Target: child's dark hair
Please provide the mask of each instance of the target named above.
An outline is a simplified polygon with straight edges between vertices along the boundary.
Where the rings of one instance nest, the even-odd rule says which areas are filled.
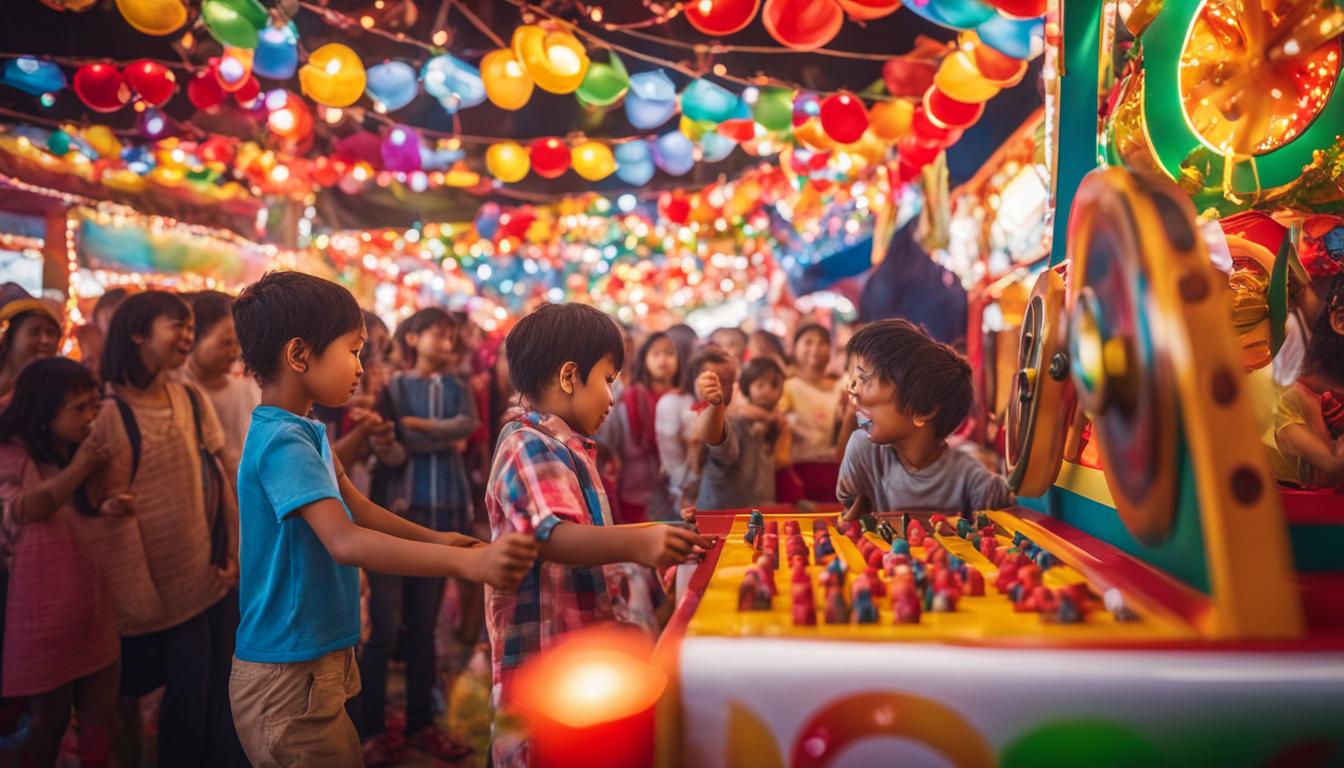
[[[779,336],[763,329],[759,329],[750,334],[749,339],[756,339],[765,344],[779,359],[787,362],[789,357]]]
[[[188,301],[195,317],[195,338],[198,342],[207,335],[213,327],[226,318],[231,317],[233,298],[227,294],[217,291],[211,291],[207,290],[184,296]]]
[[[149,337],[156,318],[164,315],[175,321],[183,321],[192,317],[191,307],[177,295],[165,291],[151,290],[130,296],[117,307],[111,319],[100,362],[100,372],[106,382],[143,388],[151,384],[154,378],[145,366],[133,336]]]
[[[710,334],[710,338],[721,333],[730,333],[738,336],[744,347],[749,339],[748,334],[738,326],[725,326],[716,329]]]
[[[939,439],[951,434],[961,423],[969,412],[974,400],[971,366],[949,346],[934,340],[926,332],[905,320],[895,319],[872,323],[855,334],[848,343],[847,351],[855,361],[863,361],[872,367],[879,380],[894,385],[898,407],[908,415],[934,414],[931,426]]]
[[[786,376],[784,371],[777,361],[770,357],[757,357],[747,362],[739,375],[739,387],[742,394],[749,397],[749,390],[752,383],[763,378],[770,377],[776,378],[782,386]]]
[[[18,436],[34,461],[46,465],[65,466],[70,458],[62,454],[53,442],[49,427],[66,399],[70,396],[98,390],[100,386],[97,377],[86,367],[68,358],[50,357],[36,359],[25,366],[16,379],[11,405],[0,413],[0,441],[6,441]]]
[[[829,347],[832,343],[832,337],[830,331],[825,327],[816,323],[808,323],[799,327],[795,332],[793,338],[793,345],[795,349],[803,337],[810,333],[816,333],[821,335]]]
[[[395,337],[404,364],[409,367],[415,365],[417,356],[415,348],[406,340],[409,334],[420,334],[435,327],[441,327],[453,335],[456,344],[458,324],[454,316],[447,311],[437,307],[429,307],[418,311],[399,324],[396,330]]]
[[[96,318],[99,313],[106,311],[114,312],[120,305],[130,294],[125,288],[119,287],[114,287],[106,290],[96,301],[90,315],[91,318]]]
[[[510,331],[505,340],[510,379],[515,391],[532,400],[537,400],[546,386],[553,381],[566,362],[575,362],[580,376],[585,382],[593,368],[602,360],[609,357],[615,369],[620,370],[625,364],[624,343],[620,329],[610,317],[593,307],[576,303],[548,304],[542,305],[521,319]]]
[[[720,348],[711,346],[706,348],[694,356],[684,368],[680,387],[683,392],[694,393],[696,380],[708,365],[726,365],[735,364],[734,360],[724,351]]]
[[[268,273],[245,289],[234,302],[233,315],[246,368],[263,384],[272,380],[278,372],[284,347],[294,338],[302,339],[315,355],[320,355],[331,344],[344,335],[363,328],[363,313],[352,294],[339,284],[317,277],[293,271],[275,271]]]
[[[1336,332],[1330,317],[1344,302],[1344,274],[1337,274],[1332,279],[1325,293],[1324,307],[1312,327],[1306,355],[1306,366],[1308,371],[1337,380],[1344,378],[1344,336]]]
[[[371,340],[375,329],[380,329],[386,334],[388,330],[383,320],[377,314],[363,309],[362,314],[366,331]],[[385,360],[387,353],[387,348],[377,349],[372,343],[368,343],[361,349],[359,357],[361,364],[367,368],[374,360],[374,355],[382,355]]]
[[[640,347],[633,364],[632,378],[634,382],[645,387],[652,387],[653,382],[647,367],[647,357],[656,343],[665,340],[670,343],[673,347],[676,358],[676,367],[671,378],[674,383],[679,382],[684,362],[681,349],[677,345],[674,339],[665,332],[656,332],[649,335]]]

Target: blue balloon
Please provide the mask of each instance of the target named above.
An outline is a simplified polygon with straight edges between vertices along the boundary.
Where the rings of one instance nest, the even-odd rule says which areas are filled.
[[[683,175],[691,170],[695,165],[694,150],[694,145],[690,139],[679,131],[671,131],[657,138],[653,144],[652,151],[654,163],[664,171],[674,176]]]
[[[427,61],[421,71],[421,77],[425,91],[439,101],[445,110],[452,114],[460,109],[474,107],[484,102],[487,96],[478,68],[449,54],[442,54]]]
[[[726,89],[701,77],[693,81],[681,93],[681,106],[683,115],[693,120],[719,123],[735,117],[745,105],[737,95]]]
[[[702,158],[707,162],[715,162],[725,159],[732,153],[736,146],[734,141],[715,132],[709,132],[704,135],[701,141]]]
[[[418,93],[418,84],[415,70],[409,65],[400,61],[391,61],[371,67],[367,70],[367,82],[366,89],[370,96],[380,103],[389,111],[396,111],[411,103]]]
[[[422,145],[420,149],[421,161],[421,169],[427,171],[441,171],[449,169],[452,165],[464,158],[465,152],[461,149],[437,149]]]
[[[21,57],[7,62],[0,77],[1,82],[33,96],[39,96],[45,93],[52,93],[62,90],[66,85],[66,79],[60,68],[53,63],[29,57]]]
[[[474,223],[477,233],[484,239],[493,239],[498,230],[501,209],[497,203],[487,202],[480,207]]]
[[[941,26],[961,30],[973,28],[999,14],[993,7],[979,0],[914,0],[905,6],[925,19]]]
[[[647,183],[653,176],[655,172],[654,165],[648,161],[632,163],[620,163],[616,171],[616,176],[627,183],[634,186],[641,186]]]
[[[286,80],[294,76],[298,66],[297,29],[292,21],[287,24],[279,27],[269,25],[259,32],[259,41],[254,53],[253,72],[260,77],[278,80]]]
[[[1044,17],[1032,19],[1012,19],[996,13],[992,18],[976,27],[976,31],[982,42],[997,51],[1012,58],[1023,60],[1031,60],[1043,53],[1044,43]]]
[[[625,100],[625,109],[628,120],[635,127],[641,129],[652,129],[667,121],[677,111],[677,96],[674,83],[662,69],[649,72],[638,73],[630,77],[630,87]]]

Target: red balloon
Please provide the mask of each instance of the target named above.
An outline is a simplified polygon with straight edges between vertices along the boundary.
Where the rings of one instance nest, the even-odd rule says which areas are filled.
[[[1021,18],[1034,18],[1044,15],[1047,9],[1047,0],[989,0],[989,4],[993,6],[1007,16]]]
[[[897,145],[899,159],[903,163],[907,163],[919,166],[926,164],[936,158],[940,150],[938,146],[931,146],[919,141],[914,137],[907,137],[899,141]]]
[[[834,0],[766,0],[762,15],[762,21],[768,33],[781,44],[799,50],[810,50],[824,46],[832,40],[843,25],[844,13]]]
[[[114,65],[105,63],[94,63],[81,66],[76,72],[73,79],[73,88],[79,98],[90,108],[99,112],[113,112],[118,110],[130,99],[130,93],[122,75]]]
[[[913,135],[924,143],[939,144],[943,143],[953,131],[953,129],[936,123],[930,119],[922,105],[915,109],[912,121]]]
[[[659,201],[659,208],[664,218],[675,224],[682,225],[686,224],[689,218],[691,208],[689,199],[685,195],[677,193],[669,193],[662,196]]]
[[[835,0],[851,18],[858,20],[873,20],[891,14],[901,6],[899,0]]]
[[[930,87],[925,93],[923,99],[923,108],[926,115],[938,123],[953,129],[965,128],[975,123],[983,113],[985,108],[984,103],[970,104],[953,99],[934,87]]]
[[[692,0],[684,5],[684,13],[687,20],[691,25],[704,34],[715,36],[722,36],[731,34],[741,30],[749,24],[755,16],[760,6],[760,0]]]
[[[983,43],[977,43],[973,49],[973,59],[977,69],[986,79],[1006,87],[1014,85],[1021,80],[1027,68],[1027,62],[1010,57]]]
[[[895,97],[913,97],[922,93],[932,84],[937,68],[937,63],[929,60],[900,57],[895,57],[886,61],[883,67],[883,78],[889,94]]]
[[[234,91],[232,95],[237,103],[244,108],[250,108],[255,100],[259,97],[261,92],[259,82],[255,76],[249,76],[248,80],[238,89]]]
[[[139,60],[128,66],[123,74],[127,83],[142,100],[150,106],[158,107],[166,103],[176,91],[176,79],[173,73],[161,63],[148,60]]]
[[[927,162],[916,163],[908,160],[903,156],[897,164],[897,183],[902,184],[906,183],[914,179],[919,173],[923,166]]]
[[[750,118],[728,120],[719,124],[715,131],[720,135],[739,143],[747,141],[755,137],[755,122]]]
[[[535,139],[530,145],[531,169],[544,178],[557,178],[565,173],[569,168],[571,155],[569,149],[563,140],[553,137]]]
[[[226,137],[216,135],[207,139],[199,145],[198,150],[200,157],[207,162],[228,164],[234,156],[234,141]]]
[[[198,72],[188,84],[187,89],[188,98],[197,109],[207,111],[219,106],[224,98],[224,93],[212,71],[207,70]]]
[[[505,235],[523,239],[531,225],[537,218],[535,213],[529,205],[515,209],[506,211],[500,215],[499,220],[500,232]]]
[[[850,144],[862,137],[869,124],[868,113],[861,99],[850,93],[841,91],[826,98],[821,104],[820,118],[822,127],[829,137],[842,144]]]

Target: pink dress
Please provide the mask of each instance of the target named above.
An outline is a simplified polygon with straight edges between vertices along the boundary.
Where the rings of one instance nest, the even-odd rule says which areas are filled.
[[[42,522],[19,525],[12,520],[10,506],[14,500],[42,482],[53,470],[35,464],[21,445],[10,442],[0,444],[0,503],[3,509],[10,574],[3,653],[3,696],[9,697],[29,696],[48,692],[66,683],[90,675],[118,659],[120,646],[114,609],[96,562],[79,542],[81,519],[70,503]]]

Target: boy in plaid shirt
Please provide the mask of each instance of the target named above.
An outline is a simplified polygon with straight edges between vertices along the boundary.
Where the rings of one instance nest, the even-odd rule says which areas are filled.
[[[624,618],[623,606],[612,598],[612,585],[620,577],[602,567],[629,561],[657,569],[681,562],[710,545],[702,536],[672,525],[614,526],[595,460],[596,445],[588,436],[596,433],[614,403],[611,388],[624,362],[624,346],[619,328],[608,316],[591,307],[578,304],[547,304],[522,319],[511,331],[505,343],[513,387],[523,396],[527,411],[502,430],[485,496],[494,538],[518,531],[532,534],[538,542],[539,559],[514,592],[487,588],[487,621],[492,647],[493,696],[497,712],[508,703],[510,679],[519,666],[565,632]],[[523,767],[529,762],[526,737],[497,724],[492,751],[495,768]]]

